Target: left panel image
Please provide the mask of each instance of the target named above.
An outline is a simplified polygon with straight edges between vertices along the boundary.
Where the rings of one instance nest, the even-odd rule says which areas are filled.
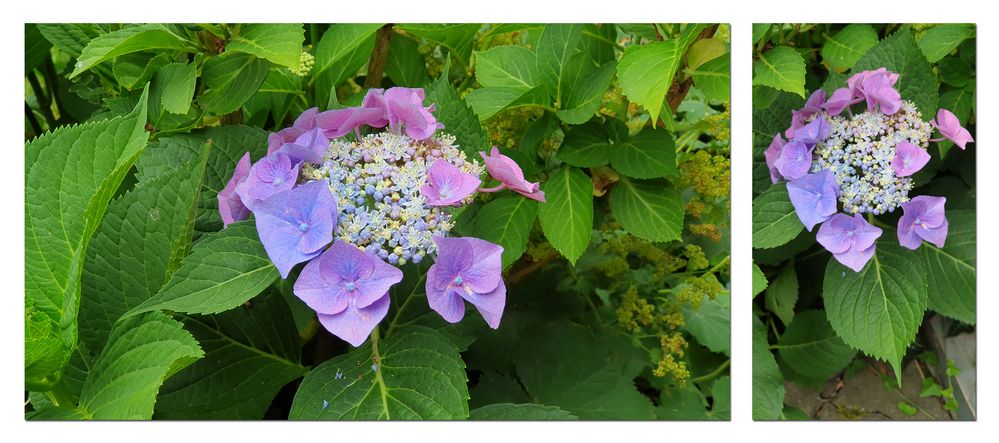
[[[25,420],[729,420],[730,313],[729,296],[729,26],[716,24],[25,24]]]

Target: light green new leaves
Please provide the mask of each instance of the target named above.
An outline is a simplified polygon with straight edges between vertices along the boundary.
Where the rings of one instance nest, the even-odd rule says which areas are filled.
[[[805,70],[805,63],[800,53],[790,47],[780,46],[772,49],[761,55],[759,60],[754,61],[754,70],[753,85],[766,86],[796,94],[804,98]]]
[[[682,231],[684,214],[683,201],[678,192],[665,182],[659,181],[639,182],[622,177],[611,191],[610,204],[612,212],[617,220],[629,233],[650,241],[665,242],[680,239]]]
[[[413,420],[417,419],[450,420],[468,418],[468,394],[465,366],[454,343],[438,331],[420,326],[410,326],[399,330],[390,337],[379,342],[376,349],[372,349],[371,339],[353,351],[326,361],[310,371],[301,384],[295,396],[289,416],[290,420]]]
[[[185,258],[176,273],[156,295],[127,313],[126,317],[158,309],[166,309],[177,312],[201,314],[217,313],[239,306],[261,292],[278,277],[278,272],[269,259],[258,237],[255,226],[251,220],[232,224],[221,232],[210,234],[196,244],[190,255]]]
[[[547,105],[550,101],[546,88],[542,85],[535,55],[531,50],[521,46],[509,45],[495,47],[488,50],[475,52],[476,66],[475,72],[476,80],[484,87],[473,92],[466,98],[481,120],[485,120],[506,108],[527,104]]]
[[[790,263],[785,266],[774,280],[769,285],[766,290],[765,299],[765,307],[771,312],[777,315],[783,324],[787,325],[791,323],[795,315],[794,308],[799,296],[799,289],[797,275],[793,263]]]
[[[649,112],[654,126],[661,111],[667,93],[682,59],[683,52],[685,48],[678,40],[658,41],[647,45],[637,45],[629,46],[625,51],[617,67],[617,75],[624,94],[632,101],[646,108]]]
[[[722,353],[726,355],[730,355],[730,297],[728,293],[718,294],[714,299],[704,299],[696,310],[685,304],[682,309],[685,321],[683,328],[696,338],[698,342],[714,352]]]
[[[226,43],[225,52],[243,52],[269,61],[273,63],[294,69],[299,66],[304,38],[304,27],[300,24],[244,24],[240,26],[239,32]]]
[[[975,35],[975,24],[938,24],[926,31],[918,42],[918,45],[920,49],[930,63],[935,63],[939,61],[956,48],[966,39],[971,38]]]
[[[473,236],[499,245],[504,248],[502,256],[503,268],[507,268],[517,260],[525,251],[531,230],[538,213],[538,202],[516,194],[501,197],[486,203],[476,214],[468,231]]]
[[[576,416],[555,406],[547,406],[535,404],[524,404],[498,403],[481,407],[470,411],[469,420],[492,420],[515,421],[545,421],[568,420],[578,420]]]
[[[540,205],[539,214],[542,229],[552,246],[556,249],[573,264],[585,251],[590,241],[593,222],[593,206],[592,183],[588,176],[574,167],[566,166],[556,172],[540,187],[545,194],[546,203]]]
[[[752,284],[753,296],[754,298],[760,293],[768,287],[768,282],[766,277],[758,265],[754,261],[752,271]]]
[[[788,196],[786,185],[780,183],[772,186],[754,199],[753,204],[753,217],[752,221],[753,235],[752,243],[754,248],[773,248],[784,244],[795,238],[804,227],[801,223]]]
[[[547,88],[551,98],[557,102],[565,98],[568,80],[571,73],[568,68],[570,58],[575,51],[581,37],[582,25],[578,24],[547,24],[543,29],[536,48],[538,77]]]
[[[57,354],[32,354],[37,360],[25,360],[25,368],[35,368],[25,373],[27,383],[43,383],[54,374],[34,372],[38,369],[64,366],[77,340],[77,311],[79,306],[80,280],[85,254],[91,237],[104,215],[107,204],[146,143],[148,135],[145,131],[147,91],[144,91],[137,106],[130,114],[107,120],[60,128],[54,132],[43,135],[25,145],[25,289],[26,307],[36,309],[53,323],[59,325],[58,330],[31,324],[26,325],[26,331],[49,331],[60,338],[64,348]],[[46,339],[26,335],[26,343]]]
[[[173,50],[189,52],[196,52],[197,48],[192,42],[176,34],[164,24],[145,24],[144,25],[132,26],[97,37],[92,40],[84,47],[70,76],[72,78],[92,68],[100,63],[122,55],[143,51],[156,50]]]
[[[115,326],[107,345],[96,362],[83,386],[79,408],[87,418],[98,420],[149,420],[152,416],[157,393],[163,381],[203,356],[196,340],[176,321],[161,313],[155,312],[125,320]]]
[[[196,66],[192,63],[171,63],[161,67],[154,76],[150,89],[150,108],[158,119],[164,111],[175,114],[185,114],[189,111],[195,90],[196,82]]]
[[[826,318],[826,314],[819,310],[808,310],[798,313],[782,334],[777,344],[778,355],[781,360],[796,373],[813,380],[824,380],[847,366],[856,354],[856,350],[847,345],[834,331]]]
[[[927,303],[927,279],[924,267],[918,256],[910,251],[892,243],[894,232],[886,232],[886,240],[877,242],[875,255],[860,272],[855,272],[833,260],[829,261],[823,283],[823,297],[828,318],[835,331],[847,344],[875,358],[887,361],[894,367],[897,381],[901,379],[901,359],[914,339],[922,320]]]
[[[870,49],[878,44],[878,35],[872,26],[868,24],[849,24],[834,35],[826,35],[821,51],[821,56],[830,66],[834,70],[841,72],[850,68]]]
[[[767,336],[767,328],[754,314],[753,318],[752,343],[752,384],[753,406],[752,416],[754,420],[777,420],[780,416],[783,406],[785,392],[784,379],[773,355],[770,351]]]
[[[976,323],[976,228],[974,211],[947,211],[948,233],[944,248],[939,248],[928,242],[923,242],[919,249],[928,276],[928,309],[972,325]]]
[[[910,31],[903,29],[885,38],[876,46],[867,52],[855,65],[852,72],[859,72],[863,70],[871,70],[883,67],[900,74],[895,87],[903,98],[913,101],[924,117],[935,116],[938,104],[939,84],[937,76],[933,71],[932,67],[917,45]]]
[[[722,101],[727,101],[730,97],[730,54],[725,54],[707,62],[688,72],[693,79],[695,85],[711,99]]]
[[[219,114],[225,114],[235,111],[254,95],[258,90],[267,76],[269,65],[267,61],[247,54],[232,52],[216,57],[211,57],[205,62],[202,73],[203,81],[207,88],[199,97],[199,101],[207,111]]]
[[[375,33],[383,25],[379,24],[333,24],[326,30],[315,49],[315,64],[311,73],[310,85],[314,85],[317,103],[326,103],[330,95],[338,84],[355,75],[360,68],[366,63],[374,46]]]

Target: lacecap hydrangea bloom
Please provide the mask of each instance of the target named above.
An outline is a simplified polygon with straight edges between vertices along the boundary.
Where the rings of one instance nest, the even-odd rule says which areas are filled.
[[[905,214],[899,219],[897,232],[900,245],[915,251],[924,240],[943,248],[947,232],[943,197],[923,196],[909,197],[914,185],[912,177],[930,161],[928,143],[949,140],[963,150],[968,142],[975,142],[951,111],[940,109],[935,119],[926,122],[914,103],[904,99],[894,87],[900,75],[881,68],[855,74],[848,79],[846,87],[837,89],[829,97],[820,89],[811,94],[802,108],[792,112],[790,127],[782,134],[776,134],[764,154],[773,184],[786,179],[789,198],[802,224],[810,231],[821,223],[816,239],[841,263],[859,273],[874,254],[875,242],[883,230],[871,224],[875,216],[891,213],[901,207]],[[940,133],[940,138],[931,138],[935,129]]]
[[[294,293],[316,312],[320,323],[333,334],[359,347],[389,312],[389,289],[404,278],[399,266],[431,259],[425,286],[429,307],[453,324],[464,317],[466,301],[476,308],[490,327],[498,329],[506,301],[506,288],[502,278],[502,247],[478,238],[450,236],[454,210],[474,201],[476,193],[509,190],[543,202],[545,197],[538,184],[526,181],[519,165],[496,150],[481,153],[485,168],[475,159],[469,159],[433,115],[434,106],[423,106],[425,95],[421,88],[370,89],[359,107],[320,112],[315,108],[304,111],[291,126],[269,135],[267,155],[253,164],[248,153],[239,161],[229,182],[218,195],[220,213],[226,226],[253,215],[262,245],[283,278],[287,278],[297,264],[306,263],[294,285]],[[484,169],[501,184],[490,189],[481,188]]]

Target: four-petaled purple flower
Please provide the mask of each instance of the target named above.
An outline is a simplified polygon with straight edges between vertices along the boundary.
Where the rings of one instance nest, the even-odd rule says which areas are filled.
[[[302,112],[295,121],[292,127],[286,128],[274,133],[269,134],[268,139],[268,154],[271,154],[279,149],[286,143],[292,143],[300,136],[307,131],[316,127],[316,117],[319,109],[314,107]]]
[[[861,270],[875,253],[875,242],[882,234],[882,230],[868,223],[859,212],[852,217],[838,212],[821,225],[817,234],[817,241],[824,247],[833,254],[834,258],[842,264],[857,272]]]
[[[427,175],[427,183],[420,188],[420,192],[427,200],[427,204],[431,206],[449,206],[456,205],[474,192],[481,185],[481,180],[472,174],[464,173],[456,166],[444,159],[438,159],[429,167]]]
[[[930,155],[926,151],[907,141],[903,140],[896,145],[894,157],[891,164],[896,176],[901,177],[910,176],[924,167],[930,159]]]
[[[792,140],[803,143],[811,147],[827,138],[829,134],[830,127],[826,119],[821,117],[815,119],[806,125],[794,131],[794,136]]]
[[[306,131],[292,142],[283,144],[277,151],[286,154],[292,163],[299,163],[303,161],[311,163],[321,163],[325,154],[329,147],[329,139],[318,126]]]
[[[371,253],[363,251],[337,238],[332,246],[305,266],[294,286],[294,293],[318,314],[319,321],[327,330],[356,347],[361,345],[387,313],[390,300],[388,292],[391,287],[402,280],[404,274],[399,269],[386,263]]]
[[[225,227],[237,221],[248,219],[250,211],[243,203],[241,198],[236,191],[237,186],[243,182],[248,177],[251,167],[251,160],[250,153],[246,152],[243,157],[239,160],[230,179],[223,189],[217,195],[219,211]]]
[[[774,165],[781,175],[788,180],[798,179],[808,173],[812,163],[812,151],[813,147],[799,141],[795,140],[783,146],[777,159],[775,160]]]
[[[897,112],[901,106],[901,99],[900,95],[893,85],[898,81],[899,74],[888,71],[883,67],[876,70],[863,71],[850,77],[847,82],[850,89],[855,97],[861,97],[866,100],[869,111],[878,108],[886,115],[891,115]]]
[[[840,88],[835,90],[823,107],[829,115],[834,116],[841,114],[843,110],[847,109],[854,104],[858,103],[864,99],[854,97],[853,91],[849,88]]]
[[[373,127],[384,127],[384,113],[381,109],[367,108],[363,106],[326,111],[321,113],[316,116],[316,125],[323,130],[325,135],[329,138],[338,138],[358,129],[361,125],[367,125]]]
[[[826,98],[825,90],[819,89],[814,91],[806,101],[805,105],[800,111],[803,115],[804,119],[810,117],[821,111]]]
[[[336,225],[337,213],[336,202],[326,181],[314,181],[273,195],[257,204],[253,209],[258,233],[265,250],[283,278],[287,278],[290,271],[296,264],[309,260],[321,253],[323,248],[333,240],[333,230]]]
[[[250,168],[249,174],[243,182],[236,186],[236,191],[239,195],[243,204],[253,211],[260,202],[279,192],[290,190],[294,187],[298,178],[300,164],[292,162],[288,156],[282,152],[276,152],[261,159]]]
[[[505,189],[509,189],[524,196],[541,202],[545,202],[544,192],[540,190],[540,186],[538,182],[533,183],[526,180],[523,172],[517,163],[507,156],[500,154],[499,149],[494,146],[489,155],[480,150],[480,154],[484,160],[485,167],[491,176],[500,182],[500,185],[492,188],[480,189],[479,192],[495,192]]]
[[[787,144],[778,132],[774,137],[768,148],[764,151],[766,163],[771,177],[772,183],[775,184],[783,178],[776,164],[777,159],[779,158],[783,148]]]
[[[503,250],[501,246],[480,239],[468,237],[457,237],[451,238],[435,237],[434,241],[438,249],[438,257],[428,271],[426,285],[426,292],[430,307],[437,312],[448,322],[456,323],[464,317],[466,300],[475,306],[490,327],[495,329],[499,326],[505,304],[506,288],[501,275],[502,268],[501,257]]]
[[[945,138],[950,140],[959,147],[964,150],[968,142],[975,142],[967,129],[963,128],[955,115],[951,111],[941,108],[938,112],[936,118],[930,121],[931,126],[937,129]],[[943,139],[935,139],[934,141],[939,141]]]
[[[831,171],[826,168],[816,173],[808,174],[787,183],[787,190],[792,204],[799,218],[809,232],[815,225],[825,221],[837,211],[838,187],[835,177]]]
[[[946,197],[924,196],[917,196],[906,202],[901,204],[904,214],[899,220],[897,233],[900,245],[915,251],[921,244],[923,239],[941,248],[944,246],[948,231],[948,222],[946,218],[944,208],[946,201]]]

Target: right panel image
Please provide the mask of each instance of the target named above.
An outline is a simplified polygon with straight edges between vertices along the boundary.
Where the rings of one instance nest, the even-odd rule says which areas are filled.
[[[772,24],[753,25],[753,391],[754,420],[976,420],[976,25],[970,24]]]

